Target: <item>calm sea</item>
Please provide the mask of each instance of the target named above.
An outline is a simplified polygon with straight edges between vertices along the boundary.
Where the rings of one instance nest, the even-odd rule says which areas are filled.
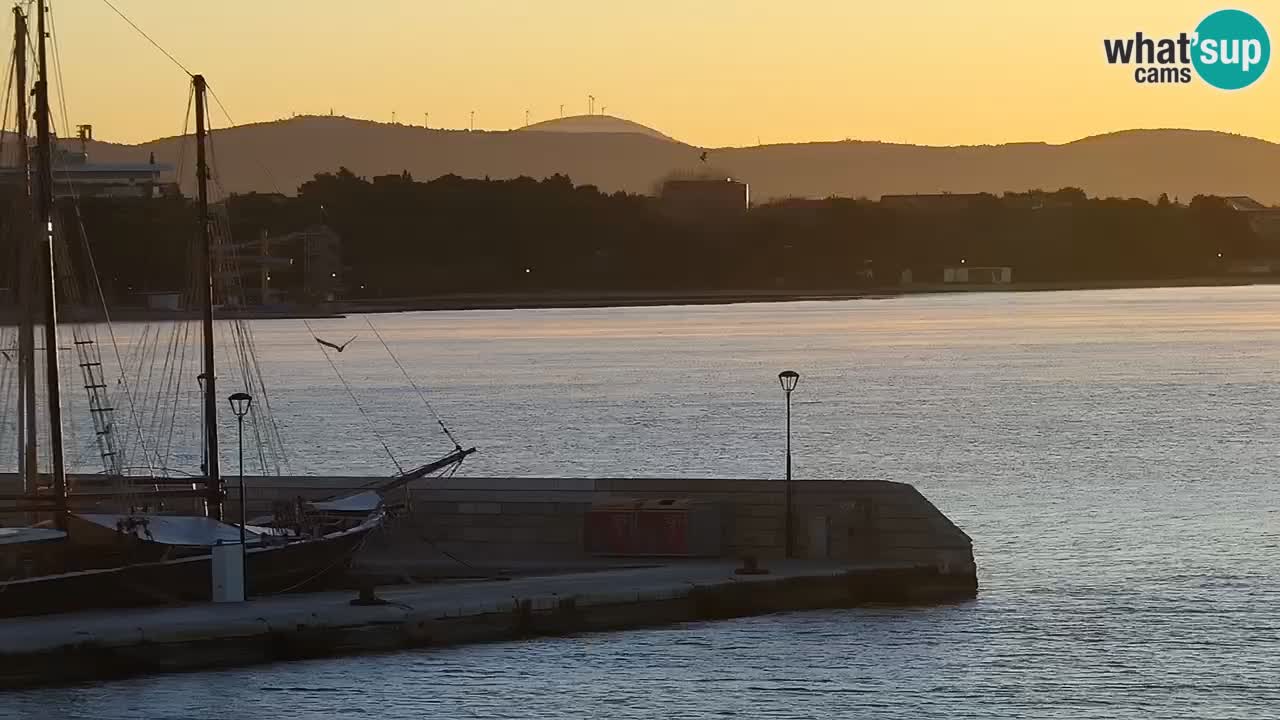
[[[105,718],[666,718],[1263,718],[1280,713],[1280,414],[1280,287],[936,295],[879,300],[696,307],[431,313],[374,316],[372,321],[461,441],[481,447],[461,474],[530,476],[777,477],[781,475],[783,404],[775,374],[785,368],[802,373],[794,405],[796,469],[800,477],[889,479],[914,483],[974,537],[982,590],[977,601],[951,607],[798,613],[718,623],[271,666],[7,694],[0,698],[0,716]],[[292,470],[299,473],[392,472],[378,435],[402,464],[428,459],[448,448],[433,418],[361,317],[311,323],[326,340],[357,339],[335,360],[356,398],[351,400],[299,320],[255,323],[260,361]],[[117,328],[126,344],[142,330]]]

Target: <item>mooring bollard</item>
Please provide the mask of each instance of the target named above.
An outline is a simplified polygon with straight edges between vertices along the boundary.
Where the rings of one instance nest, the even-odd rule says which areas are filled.
[[[754,555],[747,555],[742,558],[742,566],[735,570],[735,574],[740,575],[750,575],[769,574],[769,570],[759,567],[757,559]]]
[[[389,604],[387,600],[377,597],[374,584],[370,581],[365,580],[361,583],[358,597],[350,601],[350,605],[355,606],[376,606]]]

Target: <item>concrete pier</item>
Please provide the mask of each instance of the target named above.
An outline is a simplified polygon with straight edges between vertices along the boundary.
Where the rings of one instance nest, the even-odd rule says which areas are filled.
[[[971,539],[911,485],[879,481],[794,481],[789,523],[783,481],[718,479],[456,478],[416,481],[389,500],[401,504],[384,528],[361,547],[351,562],[354,579],[377,582],[388,605],[352,606],[353,592],[297,594],[228,605],[204,605],[93,612],[0,620],[0,687],[255,663],[298,658],[618,628],[791,610],[844,607],[873,602],[919,603],[955,601],[974,597],[978,587]],[[248,478],[246,496],[250,518],[296,501],[341,495],[377,482],[379,477]],[[741,558],[756,558],[769,574],[734,574]],[[783,559],[789,527],[796,558]],[[0,476],[0,495],[17,480]],[[239,506],[234,490],[227,507]]]
[[[784,480],[601,478],[453,478],[415,482],[401,498],[409,505],[357,559],[370,566],[402,566],[430,571],[434,562],[442,572],[458,566],[441,551],[474,565],[493,567],[529,563],[571,564],[597,559],[604,553],[590,551],[588,515],[602,508],[628,501],[655,503],[672,501],[717,511],[716,556],[734,560],[749,555],[764,559],[783,558],[786,538],[785,485]],[[973,577],[975,571],[971,538],[910,484],[881,481],[806,481],[793,481],[792,531],[796,558],[864,564],[891,563],[938,566],[944,573]],[[295,477],[249,479],[246,492],[251,514],[269,511],[273,502],[326,497],[369,484],[372,478]],[[228,507],[239,502],[233,491]]]
[[[416,481],[390,500],[407,505],[356,556],[356,566],[374,575],[425,579],[511,572],[617,565],[588,541],[592,512],[621,503],[682,503],[715,514],[713,538],[701,538],[716,549],[692,548],[672,556],[782,558],[786,544],[785,482],[779,480],[604,478],[452,478]],[[882,481],[803,481],[794,481],[791,529],[796,558],[861,564],[896,563],[936,566],[944,573],[973,578],[976,574],[971,538],[910,484]],[[248,516],[270,514],[274,504],[325,498],[369,486],[387,478],[294,476],[246,478]],[[0,495],[18,490],[18,479],[0,474]],[[72,479],[86,488],[104,482],[100,475]],[[230,483],[227,508],[239,508],[235,483]],[[0,516],[0,524],[18,524],[22,516]],[[698,532],[702,523],[691,517],[688,532]],[[81,510],[95,506],[82,500]]]
[[[333,592],[280,596],[243,603],[84,613],[0,620],[0,687],[9,688],[150,673],[233,666],[297,659],[625,628],[796,610],[845,607],[868,603],[925,603],[955,601],[973,597],[974,587],[962,577],[939,573],[935,567],[897,563],[857,566],[795,561],[767,563],[768,574],[739,575],[733,563],[691,561],[662,566],[549,576],[385,588],[377,594],[386,604],[367,606],[351,605],[354,594]]]

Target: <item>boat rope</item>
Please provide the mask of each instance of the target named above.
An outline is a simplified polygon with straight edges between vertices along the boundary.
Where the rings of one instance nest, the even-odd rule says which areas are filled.
[[[289,460],[257,354],[251,322],[241,317],[226,318],[232,350],[227,351],[228,366],[238,372],[243,390],[261,400],[257,412],[252,413],[250,420],[259,466],[263,473],[281,475],[281,462],[289,470]],[[237,255],[227,205],[221,202],[211,211],[211,234],[219,252],[215,254],[215,277],[222,277],[222,297],[228,302],[234,299],[240,304],[244,304],[246,295],[242,280],[243,272]],[[218,166],[217,133],[210,122],[207,132],[209,178],[217,194],[222,197],[230,196],[221,184]],[[205,102],[205,117],[210,118],[207,96]]]
[[[92,323],[73,323],[61,328],[69,338],[75,350],[74,356],[59,357],[60,362],[75,363],[79,369],[93,421],[94,436],[106,474],[118,477],[122,476],[120,469],[123,459],[123,449],[117,442],[113,405],[110,400],[97,329]],[[82,305],[82,291],[76,277],[64,215],[60,213],[54,219],[55,244],[61,301],[74,307]],[[92,250],[85,234],[78,195],[73,185],[64,177],[70,191],[73,224],[71,231],[76,234],[82,249],[82,255],[90,270],[86,290],[95,294],[100,301],[103,294],[97,277]],[[75,425],[77,413],[67,413],[68,420],[72,425],[72,438],[78,435]],[[100,305],[109,326],[110,320],[105,301]],[[80,452],[72,462],[78,464]]]
[[[397,469],[402,475],[405,471],[386,442],[376,428],[371,417],[360,402],[349,384],[345,379],[327,351],[322,346],[320,350],[338,378],[355,406],[364,418],[370,429],[385,451]],[[315,338],[315,332],[305,318],[303,322],[309,332]]]
[[[16,348],[18,331],[16,327],[0,329],[0,418],[15,418],[13,436],[15,449],[20,457],[24,449],[17,443],[16,425],[22,422],[20,393],[13,392],[19,377],[17,364],[9,353],[17,354],[15,350],[10,351],[11,346]],[[7,453],[10,423],[6,421],[0,421],[0,448]],[[15,406],[11,412],[10,408],[11,402]]]
[[[0,122],[0,162],[3,162],[4,152],[8,144],[5,138],[7,132],[10,107],[10,102],[14,94],[14,87],[16,70],[14,60],[17,50],[16,46],[14,52],[10,54],[5,74],[7,78],[5,98],[4,113]],[[25,88],[17,91],[25,93]]]
[[[252,322],[242,317],[231,317],[223,323],[230,331],[222,334],[224,347],[228,356],[227,367],[236,369],[243,390],[261,401],[249,418],[259,465],[263,474],[281,475],[281,463],[289,470],[289,460],[271,401],[271,394],[268,390],[256,349]],[[224,298],[243,300],[245,296],[241,267],[234,252],[221,252],[219,256],[218,274],[223,277],[222,292]],[[215,243],[220,250],[234,249],[229,217],[224,206],[219,206],[212,215],[212,230]],[[227,350],[228,337],[231,349]],[[214,144],[210,138],[210,150]]]
[[[462,446],[456,439],[444,422],[442,418],[429,401],[424,392],[413,379],[390,348],[382,335],[372,322],[370,317],[366,315],[365,320],[371,330],[379,340],[382,345],[395,364],[431,413],[444,434],[454,445],[457,450],[461,450]]]
[[[194,76],[188,69],[169,52],[143,30],[109,0],[102,0],[105,4],[136,31],[140,35],[149,42],[180,69],[190,77]]]
[[[151,477],[155,474],[151,456],[146,444],[142,424],[124,368],[124,363],[97,268],[95,258],[84,223],[78,190],[67,176],[64,180],[70,192],[71,206],[77,234],[88,270],[90,291],[94,293],[101,309],[114,355],[121,372],[119,381],[125,397],[130,419],[144,456],[151,469]],[[55,41],[55,74],[60,92],[64,127],[68,124],[61,65],[57,60],[57,45]],[[78,301],[79,295],[77,285],[73,282],[63,288],[75,291],[72,299]],[[64,241],[60,248],[66,260],[70,261],[69,250]],[[93,335],[92,342],[97,343],[96,330],[91,330]],[[56,124],[51,117],[50,121],[56,136]],[[123,458],[117,458],[117,472]],[[122,446],[119,449],[122,455],[126,449]],[[76,347],[81,348],[81,344],[77,342]]]
[[[275,176],[267,165],[262,161],[263,153],[253,152],[251,155],[256,163],[265,175],[277,194],[284,194],[281,190],[281,186],[277,181]],[[208,95],[212,97],[226,119],[229,127],[235,127],[236,123],[231,116],[212,85],[205,84]],[[208,112],[205,117],[209,117]]]
[[[46,1],[46,12],[49,23],[49,43],[52,49],[54,74],[57,81],[57,88],[59,100],[59,110],[62,117],[64,131],[69,133],[71,129],[69,122],[67,106],[59,48],[59,37],[56,27],[56,14],[53,7],[54,3]]]
[[[417,534],[418,538],[426,543],[442,555],[460,565],[474,571],[481,573],[485,572],[478,567],[462,559],[441,547],[436,540],[430,537],[421,529]],[[487,573],[487,575],[494,577],[502,577],[503,573],[499,572],[495,573]]]
[[[355,545],[345,552],[338,555],[333,562],[315,574],[288,587],[265,595],[270,596],[286,594],[305,586],[327,574],[342,563],[347,561],[362,549],[373,533],[369,531]]]

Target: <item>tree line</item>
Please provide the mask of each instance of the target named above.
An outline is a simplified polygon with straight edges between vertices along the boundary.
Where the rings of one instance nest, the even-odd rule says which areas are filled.
[[[708,223],[676,221],[664,214],[661,199],[576,185],[566,176],[496,180],[444,176],[421,183],[405,173],[365,179],[343,168],[302,183],[295,197],[255,193],[228,198],[225,212],[237,243],[326,223],[342,237],[345,295],[348,299],[426,296],[447,293],[522,293],[552,291],[832,290],[896,284],[906,268],[917,282],[937,280],[946,266],[1012,266],[1016,280],[1033,282],[1158,281],[1222,274],[1231,264],[1269,254],[1243,215],[1215,196],[1198,196],[1188,203],[1088,197],[1079,189],[944,197],[920,204],[847,198],[779,200],[758,205],[734,219]],[[190,282],[197,217],[191,200],[180,198],[83,198],[79,213],[105,292],[119,303],[137,292],[186,288]],[[297,276],[282,272],[272,283],[297,283]]]

